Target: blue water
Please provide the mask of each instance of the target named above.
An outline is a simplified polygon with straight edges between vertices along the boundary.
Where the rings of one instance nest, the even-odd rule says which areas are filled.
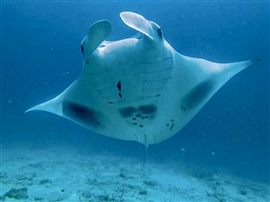
[[[132,36],[136,33],[120,20],[119,13],[123,11],[134,11],[157,23],[162,27],[165,38],[179,53],[190,56],[203,58],[217,62],[231,62],[257,58],[262,59],[259,63],[248,68],[229,81],[204,107],[186,127],[173,137],[157,145],[151,145],[148,149],[148,160],[165,163],[169,161],[184,161],[201,166],[232,173],[238,176],[265,182],[269,182],[269,6],[269,2],[189,2],[128,2],[92,2],[84,3],[72,2],[44,3],[38,2],[18,3],[2,2],[2,39],[1,50],[2,58],[1,71],[2,93],[2,121],[1,126],[2,144],[7,147],[28,145],[32,143],[38,147],[43,147],[47,144],[69,144],[75,147],[86,147],[94,152],[107,151],[130,157],[139,157],[143,158],[144,146],[135,142],[117,140],[94,134],[71,122],[48,113],[40,112],[24,114],[25,110],[39,103],[52,98],[60,93],[80,75],[83,60],[80,50],[80,43],[92,23],[101,19],[109,19],[113,25],[113,33],[109,36],[109,40],[116,40]],[[181,148],[185,149],[184,153]]]

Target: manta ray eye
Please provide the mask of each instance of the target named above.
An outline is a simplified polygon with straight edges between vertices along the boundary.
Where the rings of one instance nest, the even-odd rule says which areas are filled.
[[[81,51],[84,56],[84,48],[85,47],[81,46]]]
[[[162,29],[160,28],[158,28],[157,32],[159,37],[162,38],[163,33],[162,35]]]

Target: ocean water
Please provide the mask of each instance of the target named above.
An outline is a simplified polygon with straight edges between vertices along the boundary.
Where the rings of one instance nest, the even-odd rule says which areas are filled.
[[[1,9],[1,138],[2,150],[24,147],[30,149],[45,148],[51,145],[55,147],[66,145],[76,148],[83,148],[96,154],[103,152],[113,153],[117,155],[142,161],[144,153],[144,145],[134,142],[118,140],[95,134],[67,120],[45,112],[24,113],[28,108],[54,97],[68,87],[81,73],[83,59],[80,49],[80,44],[90,25],[99,19],[109,19],[113,25],[113,31],[108,40],[117,40],[133,36],[136,32],[125,25],[119,17],[121,11],[131,11],[136,12],[159,24],[163,30],[165,39],[181,54],[189,56],[202,58],[217,62],[233,62],[251,59],[260,58],[260,62],[248,68],[234,77],[219,90],[187,126],[170,139],[155,145],[151,145],[148,149],[147,161],[160,163],[164,165],[179,161],[193,164],[216,171],[230,173],[237,176],[256,181],[269,183],[269,46],[269,2],[256,1],[252,2],[119,2],[101,1],[99,2],[1,2]]]

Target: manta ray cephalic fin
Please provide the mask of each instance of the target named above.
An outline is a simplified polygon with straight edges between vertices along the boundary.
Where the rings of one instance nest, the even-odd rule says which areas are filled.
[[[148,37],[153,40],[156,38],[155,34],[153,31],[153,25],[159,26],[155,23],[146,19],[142,16],[138,14],[131,12],[121,12],[120,15],[121,18],[124,23],[128,26],[142,33]]]
[[[88,33],[84,38],[81,43],[81,49],[86,63],[89,63],[91,54],[95,51],[98,46],[111,34],[112,30],[112,24],[107,20],[100,20],[91,25],[88,31]]]

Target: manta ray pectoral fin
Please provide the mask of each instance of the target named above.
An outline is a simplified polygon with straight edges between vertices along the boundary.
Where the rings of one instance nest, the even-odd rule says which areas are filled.
[[[213,75],[210,74],[209,78],[213,77],[214,83],[215,87],[216,85],[217,90],[221,87],[229,80],[234,76],[243,70],[252,65],[260,61],[259,59],[252,59],[254,60],[250,60],[232,63],[226,63],[222,64],[214,65],[215,67],[213,73]]]
[[[58,100],[60,96],[58,96],[50,100],[35,106],[25,111],[25,113],[32,111],[35,111],[36,110],[49,112],[57,115],[62,116],[62,107],[61,102],[58,101],[60,100]]]
[[[214,71],[218,72],[217,73],[221,72],[227,80],[228,80],[235,75],[246,68],[260,61],[260,59],[252,59],[254,60],[240,61],[242,62],[228,63],[220,64],[217,66],[216,67]]]
[[[205,60],[194,58],[190,58],[190,60],[197,64],[201,68],[202,72],[195,68],[193,74],[198,76],[200,81],[189,91],[186,94],[182,99],[181,104],[181,109],[186,110],[197,107],[201,108],[223,85],[230,79],[235,75],[244,69],[260,61],[259,59],[249,60],[240,62],[230,63],[222,63],[224,64],[210,62]]]
[[[156,38],[156,30],[161,32],[161,30],[159,26],[156,23],[149,21],[142,16],[136,13],[130,12],[121,12],[120,15],[121,18],[124,23],[128,26],[142,33],[148,37],[153,40]]]
[[[100,20],[91,25],[91,26],[89,29],[88,33],[84,38],[81,43],[81,48],[84,59],[86,63],[89,63],[90,57],[91,55],[102,42],[111,34],[112,30],[112,26],[110,22],[111,21],[104,20]]]

